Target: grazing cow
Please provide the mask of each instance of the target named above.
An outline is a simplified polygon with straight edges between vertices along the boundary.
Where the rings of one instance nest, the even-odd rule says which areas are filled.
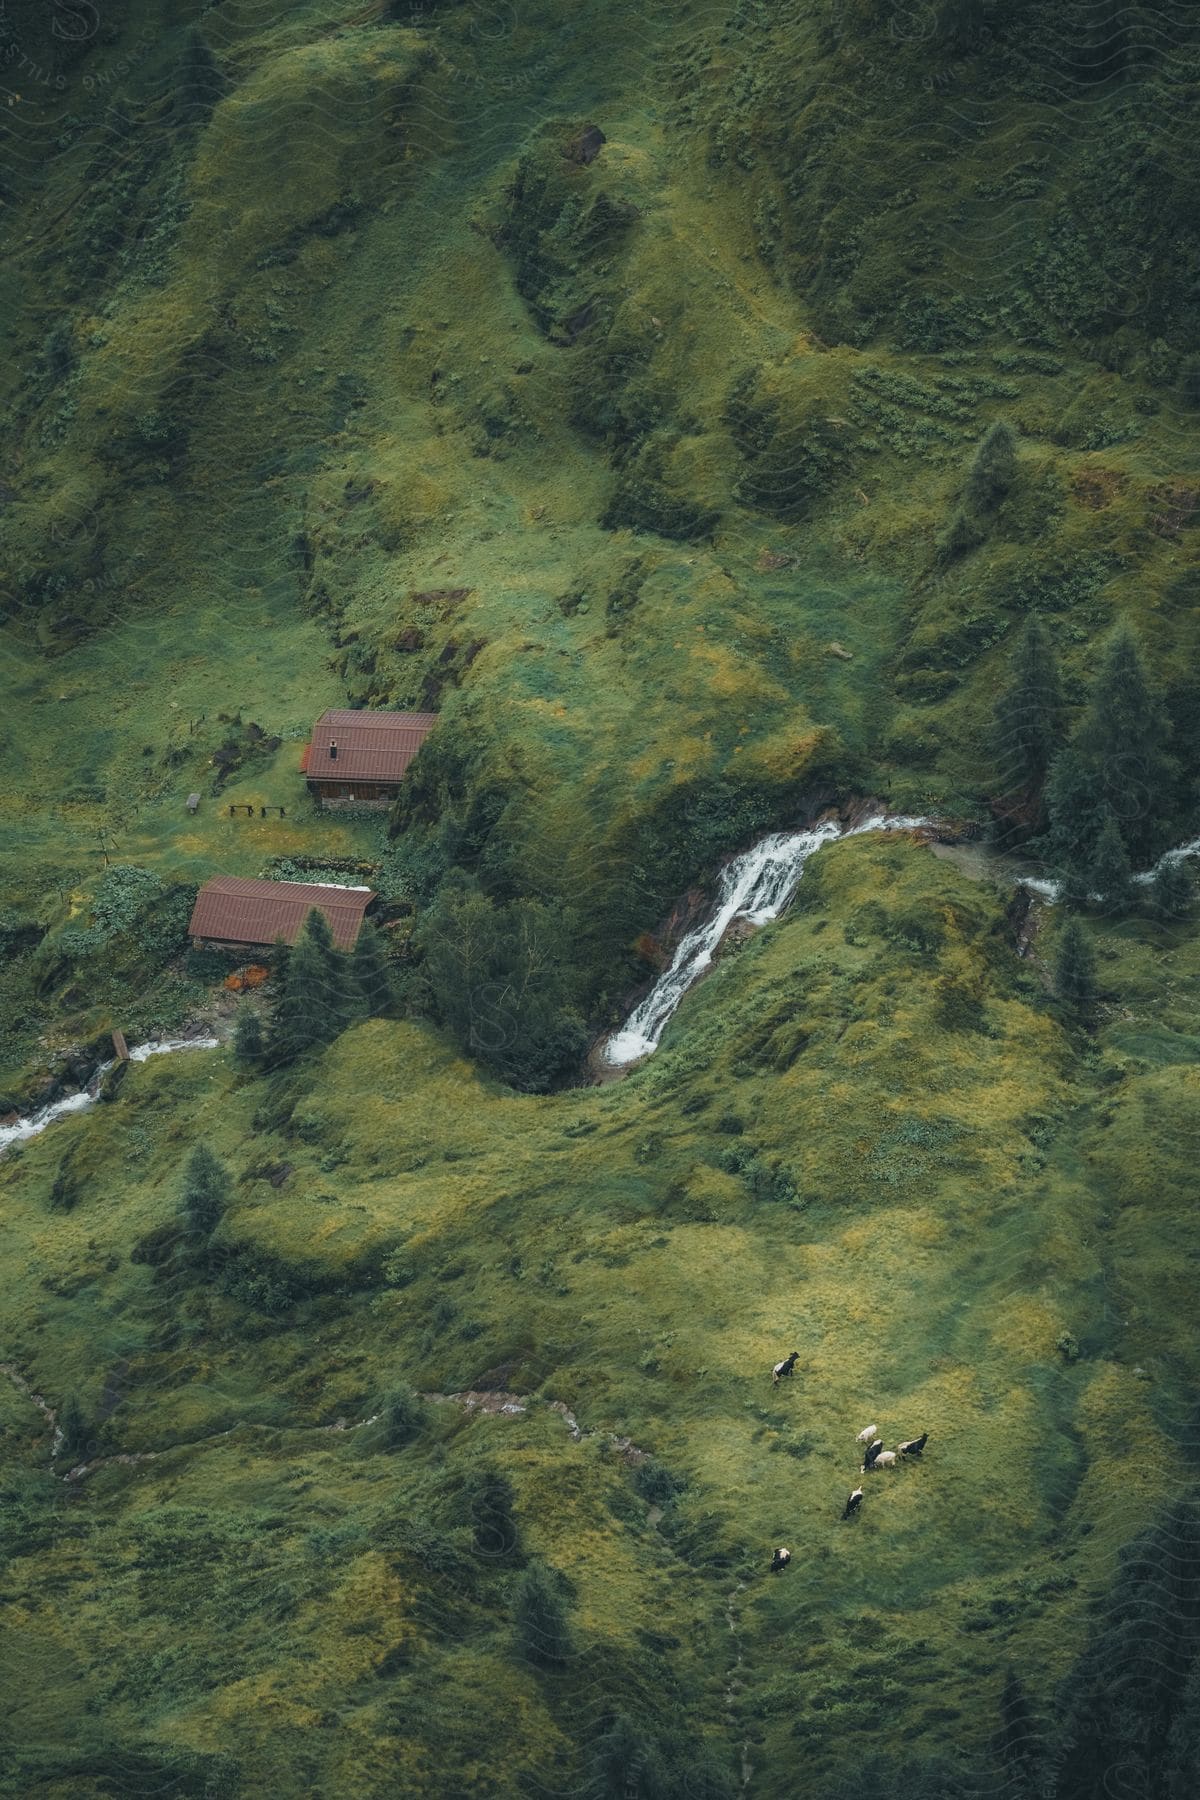
[[[786,1547],[779,1547],[774,1550],[770,1567],[772,1573],[777,1573],[787,1566],[791,1559],[790,1552]]]
[[[867,1447],[864,1457],[863,1472],[868,1472],[873,1466],[884,1448],[883,1439],[876,1439]]]
[[[796,1362],[798,1358],[799,1352],[795,1350],[774,1366],[772,1373],[773,1384],[777,1384],[781,1377],[789,1377],[793,1376]]]
[[[867,1473],[876,1471],[880,1469],[894,1467],[898,1461],[898,1452],[880,1449],[869,1462],[864,1462],[860,1473]]]
[[[879,1427],[875,1424],[871,1424],[857,1434],[856,1441],[862,1444],[867,1445],[871,1443],[878,1434]]]
[[[928,1440],[929,1433],[925,1432],[917,1439],[903,1442],[898,1445],[898,1450],[901,1455],[910,1456],[920,1456]]]
[[[852,1491],[847,1500],[841,1518],[845,1520],[855,1516],[860,1508],[863,1496],[863,1489],[859,1487]]]

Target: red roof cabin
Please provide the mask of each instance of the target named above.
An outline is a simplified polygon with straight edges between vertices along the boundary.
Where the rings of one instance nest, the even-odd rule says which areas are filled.
[[[353,807],[387,808],[396,796],[410,764],[436,722],[436,714],[350,710],[329,710],[317,721],[301,764],[310,793],[326,808]]]
[[[378,896],[368,887],[346,887],[330,884],[288,882],[220,875],[209,879],[200,888],[188,929],[193,947],[231,950],[262,949],[282,941],[292,946],[297,940],[311,910],[319,910],[328,920],[335,948],[346,951],[354,949],[365,913]]]

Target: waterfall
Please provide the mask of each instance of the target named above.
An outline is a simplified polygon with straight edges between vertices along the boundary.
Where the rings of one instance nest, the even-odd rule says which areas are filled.
[[[937,824],[928,818],[879,814],[847,828],[832,820],[802,831],[770,835],[722,868],[717,902],[711,914],[681,938],[670,965],[619,1031],[613,1033],[601,1049],[600,1060],[609,1067],[624,1067],[652,1053],[685,993],[708,970],[725,932],[738,919],[760,926],[776,918],[792,898],[810,856],[828,842],[875,831],[910,830]],[[1150,870],[1134,875],[1134,881],[1146,885],[1164,865],[1200,854],[1200,837],[1164,853]],[[1015,882],[1051,905],[1057,900],[1061,884],[1046,878],[1020,875]]]
[[[798,832],[771,834],[722,868],[717,902],[710,916],[686,933],[676,948],[671,964],[622,1027],[603,1045],[602,1060],[610,1066],[625,1066],[655,1050],[665,1027],[688,989],[708,970],[724,934],[737,919],[760,926],[776,918],[792,898],[809,858],[827,842],[878,830],[910,830],[931,823],[923,818],[879,814],[847,828],[832,820]]]
[[[0,1125],[0,1154],[12,1144],[25,1141],[37,1135],[57,1119],[84,1109],[94,1103],[104,1076],[114,1065],[115,1058],[96,1067],[83,1088],[78,1092],[58,1100],[10,1124]],[[131,1062],[140,1063],[152,1056],[187,1049],[215,1048],[220,1040],[214,1037],[172,1040],[152,1040],[131,1050],[129,1056]]]

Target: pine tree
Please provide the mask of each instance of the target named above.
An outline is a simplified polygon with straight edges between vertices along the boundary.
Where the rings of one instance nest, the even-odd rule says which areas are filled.
[[[1167,750],[1171,726],[1160,694],[1149,679],[1135,635],[1124,622],[1111,635],[1091,689],[1089,707],[1072,743],[1089,769],[1098,796],[1108,801],[1118,820],[1125,845],[1135,866],[1149,862],[1162,819],[1170,814],[1177,769]]]
[[[303,933],[319,951],[324,969],[322,996],[325,1019],[323,1030],[326,1041],[330,1041],[351,1023],[357,1009],[358,994],[351,961],[335,948],[331,929],[327,917],[316,907],[309,912]]]
[[[461,1494],[461,1507],[472,1528],[476,1547],[484,1555],[497,1558],[512,1554],[518,1546],[518,1528],[514,1513],[515,1498],[511,1482],[500,1470],[485,1468],[468,1477]]]
[[[57,1455],[71,1463],[78,1462],[85,1454],[88,1448],[89,1430],[81,1405],[76,1395],[70,1394],[64,1400],[58,1412],[56,1423],[60,1437]]]
[[[385,1012],[392,1002],[391,978],[384,946],[379,934],[369,921],[363,921],[353,957],[352,974],[362,1004],[369,1017]]]
[[[1090,1015],[1096,1001],[1096,964],[1092,946],[1079,920],[1071,916],[1062,929],[1058,942],[1054,976],[1055,993],[1065,1005],[1084,1018]]]
[[[1090,871],[1090,894],[1107,912],[1118,913],[1127,909],[1132,900],[1132,871],[1116,817],[1105,801],[1101,808],[1101,826],[1095,842]]]
[[[1067,747],[1052,762],[1045,790],[1045,805],[1049,829],[1039,845],[1044,853],[1052,875],[1062,884],[1063,897],[1069,904],[1084,905],[1090,892],[1096,843],[1103,823],[1100,799],[1096,792],[1093,775],[1075,747]]]
[[[1053,760],[1065,742],[1063,698],[1057,659],[1042,620],[1035,614],[1029,617],[1011,659],[1008,683],[997,700],[994,723],[994,745],[1002,793],[1035,792],[1043,787]]]
[[[208,1238],[219,1222],[227,1206],[231,1190],[230,1178],[226,1167],[205,1144],[198,1144],[193,1150],[186,1165],[180,1203],[190,1231],[203,1238]]]
[[[187,33],[180,62],[177,95],[179,110],[185,122],[205,122],[226,91],[227,85],[213,52],[198,25],[193,24]]]
[[[329,1002],[331,979],[328,956],[332,951],[332,942],[324,918],[314,910],[288,958],[282,992],[276,1009],[269,1049],[269,1059],[273,1062],[286,1062],[330,1040],[337,1032],[330,1028]],[[326,945],[322,946],[319,926],[314,937],[313,918],[319,918],[325,929]]]
[[[655,1792],[658,1774],[656,1748],[653,1739],[626,1714],[620,1712],[594,1744],[589,1759],[588,1775],[584,1787],[585,1800],[638,1800]]]
[[[1035,1766],[1040,1759],[1041,1733],[1027,1695],[1014,1670],[1010,1668],[1007,1672],[1000,1703],[1000,1726],[995,1742],[995,1754],[1019,1793],[1029,1793]]]
[[[260,1013],[244,1000],[238,1010],[233,1041],[234,1058],[243,1065],[254,1066],[262,1060],[266,1048]]]
[[[565,1607],[553,1572],[541,1563],[532,1563],[522,1574],[517,1583],[514,1612],[515,1643],[519,1653],[530,1661],[548,1667],[562,1664],[570,1656],[572,1647]]]
[[[1162,920],[1169,921],[1182,917],[1189,911],[1195,896],[1194,880],[1184,857],[1168,856],[1159,862],[1150,885],[1151,910]]]
[[[964,498],[968,507],[977,512],[987,511],[996,507],[1009,491],[1015,478],[1017,462],[1015,434],[1006,422],[997,420],[990,426],[976,449],[966,477]]]

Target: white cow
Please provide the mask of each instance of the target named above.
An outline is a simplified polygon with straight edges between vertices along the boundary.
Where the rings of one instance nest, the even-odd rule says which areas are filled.
[[[856,1441],[862,1444],[868,1444],[874,1440],[878,1433],[878,1426],[875,1424],[871,1424],[858,1433],[856,1437]]]
[[[898,1460],[898,1453],[894,1451],[882,1450],[874,1459],[870,1465],[864,1464],[860,1472],[865,1474],[883,1468],[889,1468],[895,1466]]]

